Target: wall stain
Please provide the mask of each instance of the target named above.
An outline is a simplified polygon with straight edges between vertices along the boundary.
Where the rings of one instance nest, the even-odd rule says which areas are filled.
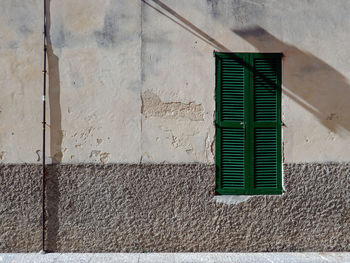
[[[104,19],[104,25],[102,29],[102,30],[93,32],[96,39],[97,45],[104,48],[109,47],[113,47],[117,44],[116,37],[118,29],[118,21],[117,17],[115,13],[111,11],[109,11],[106,15]]]
[[[53,35],[52,44],[57,48],[62,48],[66,46],[67,39],[66,38],[66,34],[68,34],[68,33],[65,29],[63,23],[61,23],[59,29],[57,33]]]
[[[29,26],[24,24],[19,27],[19,32],[25,36],[26,37],[32,33],[32,30],[28,27]]]
[[[214,18],[218,17],[219,14],[218,5],[219,0],[207,0],[207,4],[210,5],[211,10],[211,14],[213,17]]]
[[[162,102],[158,95],[157,95],[151,91],[145,91],[142,95],[141,100],[142,98],[142,103],[141,112],[146,118],[151,117],[157,117],[169,119],[185,118],[189,119],[193,121],[204,121],[204,110],[202,104],[195,104],[193,101],[188,103],[176,102]]]

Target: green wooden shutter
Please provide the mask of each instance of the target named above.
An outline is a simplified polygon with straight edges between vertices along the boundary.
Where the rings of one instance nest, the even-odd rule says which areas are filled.
[[[245,167],[246,140],[244,123],[245,119],[245,84],[247,77],[247,69],[243,66],[244,60],[244,56],[237,55],[235,57],[223,55],[217,59],[217,88],[216,92],[217,102],[217,114],[216,119],[217,143],[216,154],[219,160],[217,182],[218,190],[222,193],[244,193],[246,184],[245,179]]]
[[[281,104],[281,54],[235,53],[216,53],[216,133],[217,193],[222,194],[277,194],[281,193]]]
[[[253,183],[253,193],[281,193],[281,129],[281,100],[281,59],[280,54],[254,54],[250,60],[253,67],[252,75],[253,83],[251,87],[254,90],[253,95],[254,121],[253,125],[254,129],[254,140]]]

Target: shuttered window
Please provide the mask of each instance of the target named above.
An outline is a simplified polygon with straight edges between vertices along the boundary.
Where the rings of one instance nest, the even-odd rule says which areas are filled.
[[[216,193],[221,194],[282,194],[281,175],[282,171],[281,148],[281,54],[277,53],[215,53],[216,59],[216,156],[217,172]]]

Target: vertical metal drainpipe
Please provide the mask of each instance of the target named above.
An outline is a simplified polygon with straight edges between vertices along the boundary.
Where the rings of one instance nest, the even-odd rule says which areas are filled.
[[[47,41],[46,36],[47,38],[46,17],[46,0],[43,0],[43,7],[44,9],[43,14],[44,12],[43,21],[44,25],[43,26],[43,43],[44,47],[43,54],[43,98],[42,96],[43,102],[43,107],[42,134],[42,248],[41,252],[44,253],[46,252],[45,247],[45,225],[46,221],[45,212],[45,196],[46,184],[45,186],[46,180],[45,154],[46,146],[45,141],[46,115],[46,85],[47,67],[46,63],[47,51]]]

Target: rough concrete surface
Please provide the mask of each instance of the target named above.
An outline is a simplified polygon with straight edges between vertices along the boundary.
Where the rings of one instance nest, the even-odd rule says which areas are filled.
[[[284,184],[286,193],[279,196],[255,196],[235,205],[219,203],[214,199],[215,179],[215,169],[214,165],[194,164],[169,164],[147,165],[113,164],[105,165],[88,164],[76,165],[49,165],[47,183],[47,250],[59,252],[233,252],[308,251],[350,251],[350,165],[346,163],[328,163],[326,164],[284,164]],[[40,218],[41,214],[40,193],[41,186],[40,167],[36,165],[22,164],[24,165],[0,165],[0,252],[33,252],[41,250]]]
[[[245,263],[327,263],[350,263],[350,253],[343,252],[331,253],[327,252],[313,253],[309,252],[307,253],[67,253],[61,254],[57,253],[41,254],[28,253],[24,254],[0,254],[0,263],[53,263],[68,262],[91,263],[164,263],[226,263],[230,262]]]

